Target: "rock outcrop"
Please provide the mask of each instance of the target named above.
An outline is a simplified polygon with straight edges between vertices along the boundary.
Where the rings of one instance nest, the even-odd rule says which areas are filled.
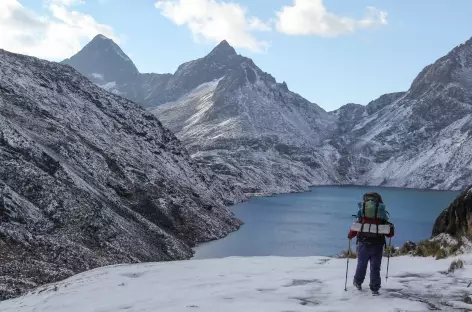
[[[442,233],[448,234],[455,237],[470,234],[472,229],[472,185],[463,191],[438,217],[435,222],[432,232],[432,236],[434,237]]]

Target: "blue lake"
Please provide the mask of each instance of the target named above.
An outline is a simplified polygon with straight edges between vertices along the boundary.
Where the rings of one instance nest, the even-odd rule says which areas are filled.
[[[357,212],[357,203],[362,200],[362,195],[366,192],[376,191],[381,195],[390,214],[391,221],[395,224],[396,234],[392,241],[393,245],[398,246],[408,240],[417,241],[430,237],[434,222],[441,211],[447,207],[460,192],[419,190],[394,188],[339,186],[313,187],[310,192],[291,194],[287,194],[271,197],[258,197],[237,205],[231,208],[235,215],[245,223],[239,230],[222,239],[203,244],[195,248],[195,255],[193,259],[218,258],[232,256],[331,256],[339,254],[342,250],[346,250],[348,242],[347,235],[349,227],[355,218],[351,216]]]

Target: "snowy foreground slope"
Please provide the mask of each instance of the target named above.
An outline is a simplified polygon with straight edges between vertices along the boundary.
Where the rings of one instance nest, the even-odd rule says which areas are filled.
[[[290,258],[276,257],[230,258],[210,260],[194,260],[164,263],[152,263],[106,267],[79,274],[59,283],[42,286],[25,296],[0,303],[0,312],[113,312],[118,311],[139,312],[170,311],[174,312],[201,311],[252,312],[275,311],[355,311],[370,312],[389,311],[393,312],[408,311],[458,311],[464,308],[472,309],[472,305],[465,304],[463,300],[472,290],[467,287],[472,277],[472,255],[464,255],[465,267],[447,274],[452,259],[435,260],[431,258],[407,257],[391,258],[390,263],[390,275],[388,281],[382,280],[383,285],[380,296],[373,297],[364,282],[364,290],[360,292],[351,286],[356,261],[350,260],[348,291],[344,291],[346,260],[320,257]],[[384,277],[387,261],[384,257],[381,273]]]

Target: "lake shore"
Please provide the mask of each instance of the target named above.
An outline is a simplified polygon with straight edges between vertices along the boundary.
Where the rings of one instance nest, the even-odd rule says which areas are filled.
[[[264,255],[285,256],[309,256],[313,255],[334,256],[347,248],[347,231],[353,220],[352,216],[357,210],[357,204],[361,199],[364,192],[377,191],[383,196],[398,230],[394,241],[395,245],[401,245],[408,240],[420,241],[430,236],[432,226],[436,217],[458,194],[454,191],[431,190],[379,187],[337,186],[333,187],[323,186],[314,186],[307,192],[302,192],[254,197],[231,208],[237,218],[245,222],[240,229],[219,240],[197,245],[194,249],[195,253],[191,259],[201,259],[207,257],[202,255],[202,250],[216,249],[221,248],[226,251],[217,251],[215,255],[208,254],[209,257],[234,256],[260,256]],[[243,236],[247,241],[247,245],[253,245],[255,241],[262,246],[253,254],[249,253],[249,248],[244,248]],[[331,235],[316,232],[317,227],[323,232],[330,231]],[[232,252],[229,246],[233,246],[236,250]],[[269,232],[276,238],[270,239]],[[280,241],[280,236],[288,238]],[[316,239],[321,235],[324,240]],[[416,219],[416,223],[412,226],[412,222]],[[331,227],[337,228],[333,232]],[[340,247],[336,249],[330,245]],[[318,244],[320,248],[313,247]]]

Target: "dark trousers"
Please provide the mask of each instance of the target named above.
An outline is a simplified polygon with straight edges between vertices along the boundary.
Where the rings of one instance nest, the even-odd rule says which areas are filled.
[[[376,291],[380,289],[381,283],[381,279],[380,274],[381,264],[383,253],[383,245],[371,245],[359,242],[358,246],[357,259],[358,259],[356,272],[354,277],[354,281],[359,284],[363,284],[367,270],[367,266],[370,260],[370,282],[369,286],[372,291]]]

